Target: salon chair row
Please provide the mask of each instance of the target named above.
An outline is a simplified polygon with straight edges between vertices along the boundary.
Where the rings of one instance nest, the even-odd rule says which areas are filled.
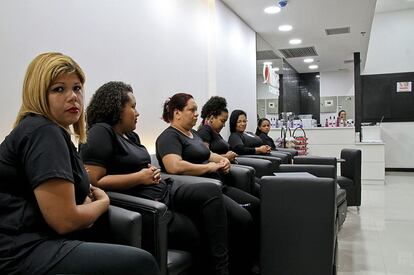
[[[346,208],[345,191],[337,188],[336,163],[336,158],[322,158],[318,159],[297,157],[293,151],[284,154],[284,159],[276,156],[268,156],[261,158],[254,156],[244,156],[238,158],[238,163],[255,169],[231,169],[231,176],[237,178],[238,187],[248,192],[252,192],[259,186],[261,202],[261,237],[260,266],[262,275],[273,274],[335,274],[336,268],[337,233],[346,216]],[[171,218],[172,214],[163,203],[135,197],[115,192],[109,192],[112,205],[140,213],[142,221],[141,236],[142,243],[135,241],[132,245],[139,245],[153,254],[160,266],[161,274],[178,275],[189,274],[191,263],[191,256],[188,252],[168,249],[168,224]],[[199,182],[208,181],[221,185],[220,181],[208,178],[163,174],[176,180],[193,184]],[[317,177],[284,177],[282,173],[273,177],[273,172],[307,172]],[[195,228],[191,221],[181,214],[174,213],[186,226]],[[153,165],[159,165],[153,155]],[[288,164],[293,158],[295,164]]]

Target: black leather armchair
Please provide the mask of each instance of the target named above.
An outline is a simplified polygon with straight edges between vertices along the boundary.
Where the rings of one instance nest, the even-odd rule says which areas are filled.
[[[111,204],[126,209],[140,213],[142,216],[142,248],[152,253],[160,267],[161,274],[177,275],[186,274],[190,268],[191,264],[191,256],[188,252],[177,250],[168,250],[168,224],[172,216],[171,212],[167,208],[165,204],[159,202],[115,192],[107,192],[111,200]]]
[[[278,171],[279,173],[288,172],[307,172],[317,177],[330,178],[336,180],[336,171],[335,166],[331,165],[324,165],[304,164],[282,164],[281,166],[280,164]]]
[[[258,158],[252,158],[241,156],[236,158],[238,159],[237,160],[238,164],[246,166],[253,167],[255,170],[255,177],[260,178],[264,176],[271,176],[275,170],[273,166],[273,164],[271,160],[264,159]]]
[[[81,234],[80,238],[89,241],[101,242],[125,245],[141,248],[142,222],[142,216],[138,213],[114,206],[109,206],[108,211],[101,216],[95,223],[93,227],[80,233]]]
[[[335,175],[336,182],[338,183],[337,171],[337,159],[334,157],[307,156],[306,156],[298,156],[294,158],[294,164],[302,164],[325,165],[330,165],[335,167]],[[347,213],[347,193],[345,189],[341,189],[339,185],[337,184],[337,194],[336,197],[337,207],[338,229],[342,226],[345,221]]]
[[[160,267],[161,274],[166,275],[180,275],[189,274],[191,268],[192,260],[190,255],[187,251],[169,249],[168,244],[168,232],[174,232],[174,234],[186,234],[186,239],[192,239],[195,244],[200,241],[197,229],[191,220],[187,217],[179,213],[173,213],[169,211],[166,205],[162,203],[116,192],[108,192],[112,204],[127,209],[141,213],[142,217],[142,247],[153,254]],[[241,167],[232,167],[231,172],[231,176],[235,177],[236,187],[250,189],[252,181],[254,178],[254,168],[239,166]],[[174,175],[162,173],[162,177],[169,177],[176,181],[180,181],[181,183],[194,184],[207,181],[222,186],[221,181],[213,179],[201,177],[182,175]],[[175,227],[170,227],[169,223],[173,215],[179,225]],[[154,155],[151,155],[153,165],[159,167],[158,161]]]
[[[338,183],[341,188],[346,190],[346,198],[348,206],[357,206],[358,210],[361,203],[361,161],[362,155],[361,150],[355,149],[341,149],[341,158],[345,160],[345,162],[341,163],[341,176],[338,176]]]
[[[292,275],[306,275],[310,274],[327,275],[335,274],[335,260],[336,228],[335,224],[336,212],[336,204],[335,200],[336,186],[334,179],[330,178],[323,178],[285,177],[281,175],[276,177],[263,177],[260,182],[261,190],[261,275],[287,274]]]

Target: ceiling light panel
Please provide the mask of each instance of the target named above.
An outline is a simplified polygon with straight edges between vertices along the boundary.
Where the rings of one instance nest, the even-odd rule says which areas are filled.
[[[264,9],[264,11],[265,13],[270,14],[275,14],[280,12],[281,10],[281,8],[276,6],[271,6]]]
[[[278,28],[278,30],[284,32],[290,31],[294,28],[290,25],[280,25]]]
[[[302,40],[300,39],[292,39],[288,42],[293,45],[297,45],[302,43]]]

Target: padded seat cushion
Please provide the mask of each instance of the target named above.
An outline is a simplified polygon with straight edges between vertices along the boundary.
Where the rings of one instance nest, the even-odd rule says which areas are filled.
[[[168,274],[171,275],[177,275],[182,274],[189,270],[191,266],[191,262],[192,262],[190,253],[189,253],[185,251],[169,249],[168,252],[168,257],[167,261],[168,269]]]
[[[354,186],[354,182],[350,179],[346,177],[340,176],[338,176],[337,179],[337,181],[341,188],[346,189],[346,187],[352,187]]]
[[[343,203],[346,199],[346,190],[338,188],[337,191],[336,200],[337,206],[338,206]]]

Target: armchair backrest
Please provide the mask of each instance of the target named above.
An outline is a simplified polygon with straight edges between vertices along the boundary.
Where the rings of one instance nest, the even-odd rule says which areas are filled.
[[[337,165],[337,158],[335,157],[329,157],[311,156],[295,156],[294,159],[294,164],[306,164],[325,165],[331,165],[335,166],[336,169]]]
[[[336,182],[337,176],[336,167],[332,165],[325,165],[305,164],[283,164],[279,166],[279,172],[283,173],[284,172],[307,172],[317,177],[327,178],[331,178],[335,180]]]
[[[302,178],[285,177],[281,176],[274,177],[263,177],[260,182],[261,188],[261,275],[288,274],[304,275],[308,274],[331,275],[334,264],[336,229],[335,230],[336,202],[335,195],[336,187],[335,180],[328,178]]]
[[[345,162],[341,164],[341,176],[347,177],[348,178],[354,181],[356,185],[357,184],[360,183],[361,179],[361,161],[362,155],[361,150],[357,149],[342,149],[341,152],[341,158],[345,160]]]

